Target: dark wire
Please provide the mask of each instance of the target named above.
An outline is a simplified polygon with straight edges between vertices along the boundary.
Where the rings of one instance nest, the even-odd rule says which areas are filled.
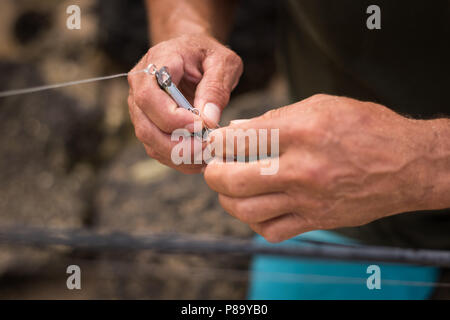
[[[46,247],[60,245],[78,249],[101,251],[131,251],[150,250],[158,252],[200,254],[223,254],[266,255],[325,259],[367,262],[380,262],[450,267],[450,251],[445,251],[422,249],[409,249],[389,247],[368,246],[364,245],[358,246],[343,246],[330,244],[312,243],[305,246],[291,244],[271,245],[248,240],[241,240],[233,238],[216,238],[177,234],[168,234],[160,233],[156,234],[134,235],[120,232],[104,233],[99,233],[82,229],[52,229],[21,227],[0,227],[0,243],[15,245],[20,245],[40,247]]]

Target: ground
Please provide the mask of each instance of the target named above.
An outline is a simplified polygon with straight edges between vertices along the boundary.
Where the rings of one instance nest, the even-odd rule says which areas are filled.
[[[163,166],[148,157],[135,137],[128,115],[126,100],[128,88],[125,78],[0,100],[0,225],[19,225],[61,228],[88,228],[99,231],[150,232],[168,232],[221,235],[243,238],[253,237],[253,233],[244,225],[227,215],[218,203],[216,194],[207,187],[201,175],[186,176]],[[103,253],[79,252],[66,248],[39,249],[2,246],[0,252],[0,298],[190,298],[237,299],[246,297],[249,257],[212,255],[206,256],[157,254],[149,252],[127,253]],[[0,90],[55,83],[129,71],[147,48],[145,13],[138,1],[7,1],[0,2]],[[269,26],[274,14],[266,1],[254,15],[260,18],[260,27],[243,11],[239,12],[237,25],[230,44],[243,56],[247,70],[223,120],[225,124],[231,119],[255,116],[272,107],[284,105],[286,95],[282,81],[274,77],[273,38]],[[83,279],[81,292],[66,290],[66,267],[71,264],[80,264]],[[79,4],[82,10],[82,29],[72,31],[65,28],[66,16],[65,9],[70,4]]]

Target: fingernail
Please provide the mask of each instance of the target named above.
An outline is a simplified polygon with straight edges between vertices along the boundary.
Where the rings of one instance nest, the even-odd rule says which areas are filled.
[[[243,123],[250,121],[250,119],[238,119],[234,120],[231,120],[230,123],[231,124],[235,125]]]
[[[212,122],[210,123],[207,124],[211,124],[216,125],[219,123],[221,111],[219,107],[215,104],[213,103],[206,103],[203,110],[203,117],[205,117],[208,122]]]

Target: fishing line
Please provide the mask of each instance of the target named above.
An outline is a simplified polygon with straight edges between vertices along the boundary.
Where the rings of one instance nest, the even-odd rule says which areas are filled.
[[[33,93],[66,87],[77,85],[90,83],[107,80],[124,77],[140,73],[145,73],[149,75],[155,76],[160,87],[175,100],[178,106],[190,111],[202,119],[204,128],[208,134],[214,129],[220,128],[217,124],[214,128],[209,128],[204,121],[203,117],[198,109],[193,107],[172,81],[169,73],[167,67],[162,67],[159,71],[155,64],[150,63],[145,69],[135,71],[126,73],[121,73],[107,76],[97,77],[79,80],[39,86],[4,91],[0,91],[0,98],[23,95]],[[204,132],[198,133],[203,137]]]
[[[21,95],[38,92],[54,89],[72,86],[76,85],[89,83],[118,78],[127,77],[127,76],[144,72],[147,72],[147,68],[142,70],[134,71],[133,72],[116,74],[107,76],[97,77],[79,80],[60,83],[48,85],[38,86],[20,89],[17,89],[5,91],[0,91],[0,98]]]

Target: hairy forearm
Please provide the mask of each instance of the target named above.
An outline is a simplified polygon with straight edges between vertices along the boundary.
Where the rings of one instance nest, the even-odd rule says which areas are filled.
[[[182,35],[205,34],[214,37],[220,41],[225,42],[231,28],[236,0],[146,0],[148,12],[151,39],[154,44]]]
[[[450,119],[438,119],[425,121],[427,128],[431,132],[430,139],[431,137],[429,153],[427,156],[428,160],[428,183],[426,186],[429,190],[428,209],[441,209],[450,208]]]

